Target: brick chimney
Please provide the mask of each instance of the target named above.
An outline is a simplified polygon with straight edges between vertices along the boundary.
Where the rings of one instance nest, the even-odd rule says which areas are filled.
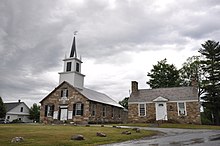
[[[132,81],[131,83],[131,87],[132,93],[134,93],[138,91],[138,82],[136,81]]]

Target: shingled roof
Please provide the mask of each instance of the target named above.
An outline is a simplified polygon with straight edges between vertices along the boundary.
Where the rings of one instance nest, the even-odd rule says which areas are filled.
[[[197,89],[196,87],[175,87],[171,88],[167,88],[149,89],[140,89],[136,92],[135,92],[130,95],[129,102],[151,102],[158,97],[162,97],[168,99],[168,101],[177,101],[194,100],[198,100]]]
[[[25,102],[12,102],[10,103],[4,103],[6,107],[6,112],[7,112],[14,108],[18,106],[20,104]]]

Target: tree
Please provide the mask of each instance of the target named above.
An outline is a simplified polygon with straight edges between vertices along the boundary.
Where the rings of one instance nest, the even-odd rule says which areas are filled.
[[[128,101],[129,97],[125,97],[122,101],[119,101],[119,104],[123,106],[124,108],[128,109]]]
[[[200,97],[206,102],[203,102],[203,106],[207,109],[211,111],[213,119],[214,124],[219,125],[220,125],[220,47],[219,42],[209,40],[202,44],[202,48],[198,51],[205,57],[205,59],[201,61],[202,69],[206,72],[205,77],[206,77],[204,81],[205,82],[205,86],[203,87],[205,91],[204,96]]]
[[[0,118],[5,118],[6,114],[6,108],[4,103],[3,102],[2,98],[0,96]]]
[[[201,56],[191,56],[193,57],[189,57],[183,64],[181,69],[180,70],[181,84],[183,86],[192,86],[192,82],[193,78],[197,83],[198,89],[198,97],[199,97],[204,93],[204,89],[202,88],[204,85],[203,81],[204,79],[204,74],[205,74],[201,67]]]
[[[147,76],[149,76],[150,78],[150,80],[146,83],[149,84],[151,88],[171,87],[175,87],[180,86],[180,79],[179,72],[173,64],[168,64],[166,59],[162,60],[157,62],[159,63],[157,65],[153,65],[153,69],[151,69],[151,72],[148,72]]]
[[[32,107],[31,107],[29,111],[30,115],[30,117],[29,118],[34,121],[39,122],[40,116],[40,106],[38,106],[35,102]]]

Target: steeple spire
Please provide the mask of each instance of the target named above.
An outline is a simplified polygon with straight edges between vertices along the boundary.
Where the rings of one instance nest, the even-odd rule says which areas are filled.
[[[75,35],[76,35],[78,31],[74,31],[74,35],[73,42],[71,50],[70,57],[74,57],[77,58],[76,48],[75,39]]]
[[[71,57],[75,57],[73,56],[77,57],[76,49],[75,40],[75,34],[74,37],[71,51],[70,56]]]

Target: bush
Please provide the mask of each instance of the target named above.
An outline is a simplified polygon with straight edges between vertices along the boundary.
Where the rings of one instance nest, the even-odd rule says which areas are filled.
[[[12,123],[23,123],[21,120],[17,119],[16,119],[11,122]]]

